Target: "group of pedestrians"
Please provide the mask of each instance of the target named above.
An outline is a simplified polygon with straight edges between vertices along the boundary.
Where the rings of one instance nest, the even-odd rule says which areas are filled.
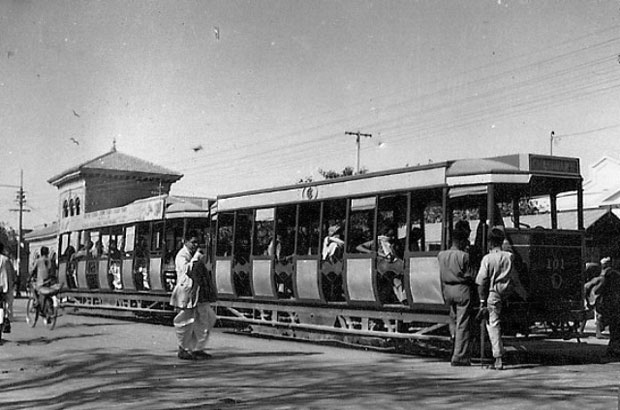
[[[451,366],[471,366],[471,331],[476,303],[476,295],[478,295],[478,319],[484,320],[491,344],[494,361],[490,368],[503,371],[504,349],[501,330],[500,319],[503,304],[508,296],[515,293],[525,300],[527,295],[519,280],[512,252],[502,249],[506,239],[504,231],[501,227],[493,227],[488,233],[489,252],[482,258],[478,272],[470,261],[469,246],[470,227],[467,221],[460,221],[455,224],[450,249],[439,252],[438,258],[444,298],[450,309],[450,332],[453,343]]]

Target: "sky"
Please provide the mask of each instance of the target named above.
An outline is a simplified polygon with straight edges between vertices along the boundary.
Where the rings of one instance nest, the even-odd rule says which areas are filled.
[[[24,228],[35,227],[58,218],[57,190],[47,180],[69,168],[108,152],[115,141],[118,150],[185,174],[172,188],[172,194],[210,196],[290,184],[309,177],[320,179],[318,169],[338,171],[356,165],[357,151],[355,137],[345,132],[362,132],[373,136],[360,138],[359,163],[370,172],[447,160],[530,152],[579,157],[585,179],[592,164],[606,156],[620,159],[620,2],[616,0],[476,0],[459,2],[446,0],[273,0],[219,1],[147,0],[63,1],[0,0],[0,220],[17,227],[16,193],[21,171],[27,199]]]

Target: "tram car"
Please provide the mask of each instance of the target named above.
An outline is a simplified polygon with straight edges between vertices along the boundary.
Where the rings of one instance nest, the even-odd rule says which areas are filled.
[[[491,158],[458,160],[235,194],[218,196],[211,212],[214,220],[212,277],[218,293],[218,317],[243,324],[253,331],[297,338],[337,339],[355,343],[368,338],[429,340],[448,338],[448,310],[443,298],[437,256],[438,252],[448,247],[456,223],[463,220],[471,225],[470,254],[474,266],[487,251],[486,237],[491,226],[503,227],[517,266],[520,278],[529,295],[527,300],[510,300],[507,308],[506,329],[526,333],[540,325],[577,324],[584,319],[583,296],[584,241],[582,183],[578,158],[519,154]],[[558,197],[573,202],[575,220],[571,229],[558,226]],[[531,226],[526,222],[533,203],[547,207],[548,226]]]
[[[174,258],[182,246],[185,233],[191,231],[200,236],[203,247],[209,248],[210,234],[209,207],[214,203],[213,199],[170,196],[166,195],[138,200],[125,206],[101,210],[62,220],[59,227],[58,246],[58,280],[64,284],[65,308],[75,308],[81,313],[114,316],[164,318],[172,314],[174,309],[169,305],[170,293],[176,282]]]

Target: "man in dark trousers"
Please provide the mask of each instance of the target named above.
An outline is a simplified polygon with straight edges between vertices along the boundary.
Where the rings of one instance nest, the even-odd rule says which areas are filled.
[[[469,232],[460,227],[453,232],[451,248],[438,254],[438,258],[443,290],[444,299],[450,308],[450,331],[453,342],[453,350],[451,361],[451,366],[467,366],[471,365],[470,348],[470,341],[472,310],[472,300],[474,287],[473,274],[470,268],[469,255],[464,250],[468,243]]]

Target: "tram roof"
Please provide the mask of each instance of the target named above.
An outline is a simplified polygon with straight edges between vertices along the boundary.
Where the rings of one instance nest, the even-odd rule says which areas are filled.
[[[464,159],[376,172],[320,181],[243,192],[218,196],[217,210],[222,211],[229,209],[247,208],[341,197],[372,195],[383,192],[394,192],[404,190],[449,187],[482,185],[492,183],[527,184],[532,176],[549,177],[576,180],[581,180],[579,158],[559,157],[531,154],[515,154],[511,155],[477,159]]]

